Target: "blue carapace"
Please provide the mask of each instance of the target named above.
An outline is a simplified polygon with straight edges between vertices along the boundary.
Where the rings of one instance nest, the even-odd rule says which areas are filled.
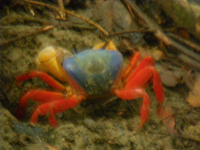
[[[102,49],[98,50],[94,50],[90,49],[79,53],[71,57],[64,60],[63,63],[63,67],[72,78],[87,92],[87,94],[92,96],[95,95],[102,95],[108,93],[109,93],[117,78],[122,67],[123,58],[120,52],[116,51],[109,51]]]

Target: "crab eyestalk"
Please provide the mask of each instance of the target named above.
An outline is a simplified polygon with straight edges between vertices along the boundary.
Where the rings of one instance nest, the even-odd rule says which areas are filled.
[[[57,58],[60,64],[62,64],[64,59],[74,56],[73,55],[69,50],[66,50],[62,48],[54,48],[56,52]]]
[[[57,78],[62,81],[67,81],[64,69],[62,68],[61,64],[64,58],[65,58],[73,55],[69,52],[60,48],[56,48],[56,49],[52,46],[50,46],[46,48],[39,53],[37,58],[36,60],[36,64],[40,70],[47,72],[51,74]]]

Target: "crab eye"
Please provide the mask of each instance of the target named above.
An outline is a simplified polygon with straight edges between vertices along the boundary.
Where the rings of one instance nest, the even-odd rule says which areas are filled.
[[[66,50],[62,48],[57,48],[55,49],[56,51],[57,58],[60,64],[61,63],[62,63],[64,59],[68,58],[74,55],[68,50]]]

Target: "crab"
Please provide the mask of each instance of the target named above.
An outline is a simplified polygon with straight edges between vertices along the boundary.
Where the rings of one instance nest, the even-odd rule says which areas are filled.
[[[135,52],[129,63],[125,69],[122,68],[123,64],[123,58],[121,53],[117,49],[113,42],[106,42],[98,45],[93,48],[81,52],[74,55],[68,53],[60,48],[56,48],[52,46],[46,48],[39,53],[36,60],[36,64],[40,70],[34,70],[22,75],[18,76],[16,80],[17,85],[20,86],[20,82],[28,80],[32,78],[38,77],[56,91],[50,91],[41,89],[35,90],[31,90],[24,94],[21,99],[16,114],[17,118],[20,119],[24,116],[27,106],[27,102],[29,99],[40,103],[40,104],[33,113],[30,122],[36,124],[38,123],[38,116],[47,116],[50,125],[56,127],[57,125],[55,114],[63,112],[78,105],[84,100],[99,97],[110,94],[111,95],[115,95],[119,98],[127,101],[142,98],[142,103],[140,115],[141,121],[138,129],[142,128],[147,121],[149,116],[150,100],[149,96],[145,90],[149,83],[153,84],[154,92],[158,101],[161,105],[164,101],[164,92],[161,80],[158,72],[154,66],[154,60],[150,55],[141,60],[141,55],[139,52]],[[70,86],[65,86],[56,80],[57,79],[64,82],[68,82]],[[47,73],[49,73],[55,77],[55,79]]]

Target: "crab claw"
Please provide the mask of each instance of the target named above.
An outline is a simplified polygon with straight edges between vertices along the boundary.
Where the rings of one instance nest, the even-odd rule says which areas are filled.
[[[62,81],[67,81],[65,72],[61,65],[62,62],[64,58],[71,56],[73,55],[68,51],[64,50],[60,48],[54,48],[53,46],[49,46],[41,51],[38,55],[37,59],[36,60],[36,64],[42,71],[47,72],[51,74],[57,78],[58,79]]]

